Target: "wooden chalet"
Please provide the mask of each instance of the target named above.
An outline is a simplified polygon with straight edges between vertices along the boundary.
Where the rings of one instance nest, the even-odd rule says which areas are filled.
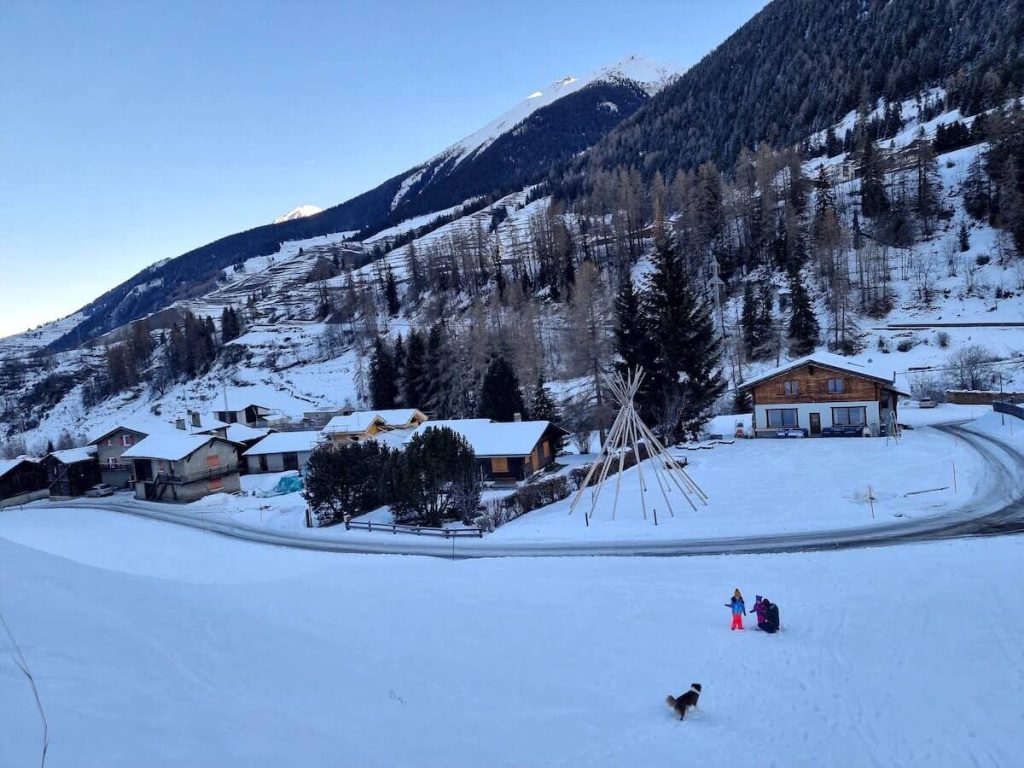
[[[876,366],[858,364],[846,358],[828,353],[815,353],[779,367],[741,385],[740,390],[750,393],[753,405],[753,430],[756,437],[784,437],[885,436],[895,422],[898,397],[910,395],[895,385],[895,372],[887,372]]]
[[[84,447],[53,451],[41,460],[41,464],[46,470],[50,497],[61,497],[70,498],[82,495],[93,486],[100,483],[102,479],[100,468],[97,458],[97,446],[91,445]]]
[[[375,436],[380,433],[398,430],[412,430],[427,421],[427,415],[415,408],[388,409],[369,411],[358,411],[345,415],[331,418],[321,432],[332,442],[339,443],[362,440]]]
[[[26,457],[19,457],[12,459],[0,459],[0,507],[23,504],[47,496],[47,475],[46,470],[37,460]]]
[[[481,478],[485,480],[514,482],[524,480],[554,461],[557,439],[568,434],[564,429],[547,421],[494,422],[487,419],[462,419],[456,420],[430,421],[420,426],[414,434],[421,432],[426,429],[447,427],[459,434],[469,443],[475,453]]]

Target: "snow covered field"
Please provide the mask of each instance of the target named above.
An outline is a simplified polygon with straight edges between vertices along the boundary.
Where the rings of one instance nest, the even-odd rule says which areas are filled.
[[[694,558],[572,558],[447,561],[409,557],[338,556],[248,544],[173,526],[88,510],[24,510],[0,514],[0,607],[35,677],[51,729],[47,766],[441,766],[724,765],[831,766],[1015,765],[1024,746],[1024,659],[1018,651],[1024,616],[1005,602],[1019,578],[1024,538],[1012,537],[815,554]],[[0,643],[0,766],[38,765],[40,730],[31,695],[4,636]],[[734,588],[768,595],[781,606],[783,633],[729,632],[726,599]],[[705,685],[699,711],[680,724],[662,702],[697,681]]]

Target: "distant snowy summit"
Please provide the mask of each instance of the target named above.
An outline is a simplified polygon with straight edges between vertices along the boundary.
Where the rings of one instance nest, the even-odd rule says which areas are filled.
[[[323,209],[314,205],[302,205],[291,210],[285,214],[274,219],[272,223],[277,224],[310,216],[320,213]]]
[[[555,81],[543,89],[535,91],[509,110],[477,131],[452,145],[439,155],[440,158],[455,157],[457,163],[484,149],[497,138],[519,124],[537,110],[552,103],[593,83],[600,82],[630,81],[640,86],[650,95],[654,95],[681,72],[637,55],[632,55],[580,77],[569,75]]]

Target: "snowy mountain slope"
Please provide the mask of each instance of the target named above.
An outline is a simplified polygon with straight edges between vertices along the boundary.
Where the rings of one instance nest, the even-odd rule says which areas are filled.
[[[568,78],[521,104],[441,154],[348,201],[312,215],[293,216],[299,208],[271,224],[220,239],[175,258],[158,262],[81,309],[83,320],[49,345],[53,351],[65,350],[164,307],[175,300],[199,297],[207,291],[212,274],[276,252],[284,243],[356,230],[367,235],[415,217],[463,204],[468,199],[483,195],[508,194],[540,179],[549,169],[588,148],[643,104],[670,76],[669,70],[633,56],[581,78]]]
[[[512,130],[538,110],[551,104],[596,82],[631,82],[639,85],[651,96],[658,92],[677,74],[665,66],[639,56],[633,55],[594,71],[582,77],[567,76],[553,82],[543,89],[535,91],[513,107],[480,129],[450,146],[427,164],[432,163],[440,158],[453,159],[455,166],[483,151],[500,136]],[[396,197],[393,208],[402,200],[403,195]]]
[[[272,224],[278,224],[311,216],[322,212],[324,210],[318,206],[306,204],[297,207],[278,217],[273,220]]]

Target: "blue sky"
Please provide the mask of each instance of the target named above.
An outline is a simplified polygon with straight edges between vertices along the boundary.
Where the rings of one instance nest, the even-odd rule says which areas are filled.
[[[643,3],[611,2],[284,2],[49,2],[4,0],[0,10],[0,337],[72,312],[148,264],[270,220],[299,204],[334,205],[429,157],[484,124],[533,91],[566,74],[580,75],[634,53],[680,68],[692,64],[763,7],[765,0],[681,0]]]

